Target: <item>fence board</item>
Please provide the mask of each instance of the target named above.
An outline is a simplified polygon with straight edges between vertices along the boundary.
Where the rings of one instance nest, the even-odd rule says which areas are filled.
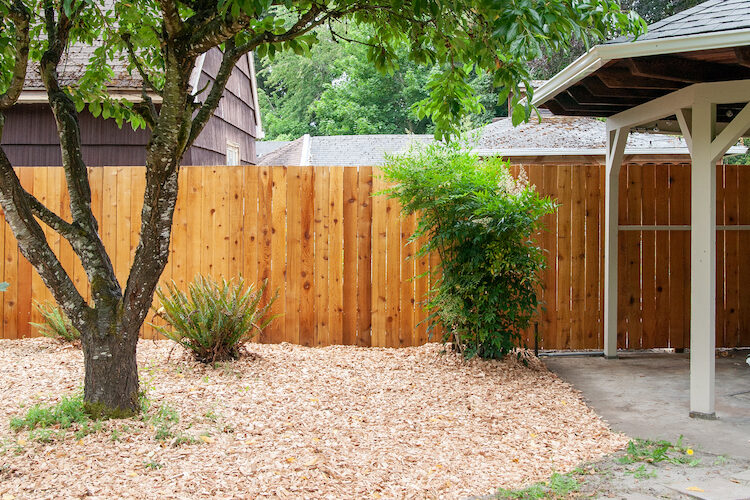
[[[358,248],[357,234],[358,220],[358,168],[345,168],[343,172],[343,312],[343,330],[342,343],[348,345],[356,345],[358,312],[357,294],[358,286],[357,282],[358,274],[357,268],[358,262],[357,252]]]
[[[170,260],[161,283],[172,279],[182,288],[199,273],[221,278],[242,274],[250,283],[269,279],[269,292],[279,289],[281,297],[272,311],[283,316],[259,339],[266,342],[288,341],[308,345],[339,343],[381,346],[408,346],[427,341],[426,312],[420,305],[428,290],[429,271],[438,265],[435,256],[407,259],[417,248],[406,243],[416,224],[416,217],[402,218],[398,202],[370,194],[387,186],[371,167],[263,167],[184,167],[180,175],[181,188],[175,212]],[[538,317],[543,348],[576,348],[597,349],[602,347],[602,220],[603,166],[524,165],[515,168],[516,175],[522,168],[540,192],[557,198],[561,211],[544,219],[547,227],[537,238],[548,253],[548,269],[543,273],[545,309]],[[669,230],[621,230],[620,235],[620,313],[618,335],[623,347],[688,347],[689,338],[689,230],[677,228]],[[145,185],[144,168],[89,168],[94,216],[100,221],[100,234],[123,286],[138,240],[142,194]],[[687,225],[690,220],[690,166],[680,163],[622,167],[620,224]],[[750,266],[740,250],[750,245],[750,231],[742,229],[717,234],[717,346],[750,345],[750,292],[739,284],[750,281]],[[1,272],[12,288],[2,296],[0,333],[4,339],[36,335],[27,322],[40,319],[31,302],[52,299],[38,275],[20,254],[7,224],[0,239]],[[717,223],[728,225],[750,225],[750,204],[738,193],[750,188],[750,167],[730,166],[718,169]],[[70,218],[62,168],[28,168],[17,171],[24,186],[65,218]],[[69,245],[45,227],[51,246],[87,301],[91,294],[83,269]],[[533,343],[533,328],[522,333],[527,344]],[[152,337],[155,331],[146,324],[142,335]]]

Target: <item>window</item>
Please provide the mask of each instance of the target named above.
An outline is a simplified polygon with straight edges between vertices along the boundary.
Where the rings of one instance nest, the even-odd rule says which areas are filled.
[[[240,165],[240,148],[239,144],[228,141],[227,142],[226,165]]]

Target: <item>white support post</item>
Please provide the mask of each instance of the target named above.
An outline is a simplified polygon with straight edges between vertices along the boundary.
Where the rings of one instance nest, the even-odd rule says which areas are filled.
[[[697,96],[693,106],[692,121],[691,213],[691,279],[690,294],[691,298],[690,315],[690,417],[716,419],[714,405],[715,365],[716,273],[716,181],[715,160],[710,149],[715,136],[716,118],[716,106],[707,97]]]
[[[604,288],[604,354],[607,359],[617,358],[617,332],[618,314],[617,310],[618,296],[618,252],[619,210],[618,206],[619,196],[619,173],[630,128],[617,128],[610,130],[608,125],[607,138],[605,188],[605,207]]]

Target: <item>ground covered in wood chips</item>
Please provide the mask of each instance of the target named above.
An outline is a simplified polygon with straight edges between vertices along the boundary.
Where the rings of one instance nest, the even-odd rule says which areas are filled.
[[[545,479],[554,471],[567,472],[582,462],[593,460],[623,447],[628,438],[610,431],[572,388],[536,362],[529,368],[516,361],[463,361],[452,355],[440,355],[440,345],[398,349],[342,347],[311,348],[289,345],[248,344],[249,356],[214,368],[199,365],[177,349],[169,356],[173,343],[141,341],[138,353],[142,384],[151,406],[145,418],[103,422],[102,430],[78,438],[72,432],[56,435],[46,444],[27,431],[12,432],[8,421],[37,403],[48,404],[81,390],[83,373],[81,352],[45,338],[0,342],[0,498],[128,497],[181,498],[215,497],[224,498],[455,498],[493,493],[498,487],[510,488]]]

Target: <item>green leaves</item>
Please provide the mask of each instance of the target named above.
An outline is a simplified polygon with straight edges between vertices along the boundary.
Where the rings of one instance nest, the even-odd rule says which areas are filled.
[[[554,211],[556,206],[552,200],[541,197],[522,175],[517,180],[511,176],[508,164],[499,158],[478,158],[467,151],[471,144],[454,142],[449,145],[437,144],[414,150],[405,155],[389,158],[384,169],[385,177],[396,185],[384,193],[400,200],[405,214],[418,213],[418,227],[410,241],[419,241],[426,236],[429,242],[416,253],[420,256],[435,253],[440,256],[440,266],[426,301],[432,325],[440,324],[446,333],[443,338],[466,356],[501,357],[520,344],[522,330],[528,327],[532,318],[539,306],[538,293],[541,282],[539,273],[546,265],[543,251],[533,240],[535,233],[541,229],[540,218]]]

